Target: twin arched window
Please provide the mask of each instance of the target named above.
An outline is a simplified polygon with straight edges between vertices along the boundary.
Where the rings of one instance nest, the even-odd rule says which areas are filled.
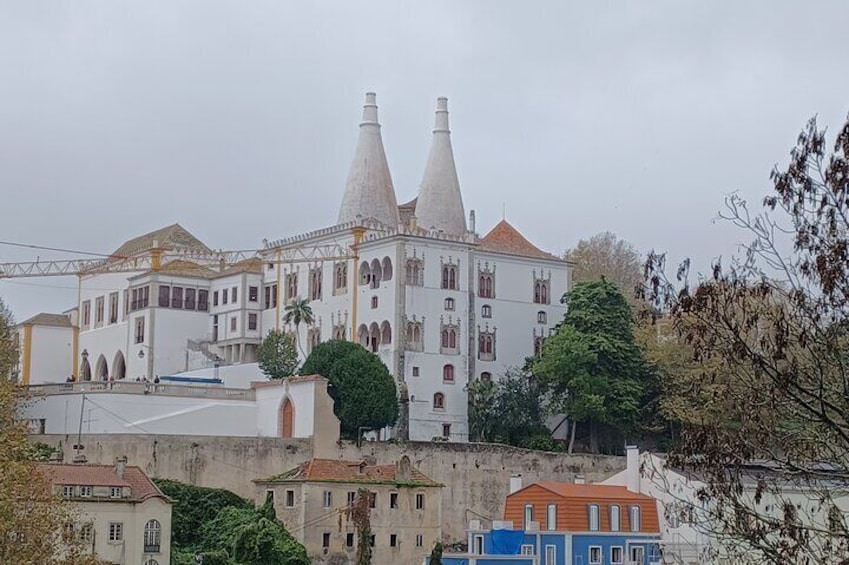
[[[457,347],[457,334],[456,330],[452,329],[443,329],[441,337],[441,345],[443,348],[454,349]]]

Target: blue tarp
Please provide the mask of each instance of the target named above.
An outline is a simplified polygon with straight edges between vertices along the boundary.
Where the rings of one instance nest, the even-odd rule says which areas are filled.
[[[500,555],[519,555],[521,547],[525,534],[524,530],[492,530],[490,533],[491,549],[491,554]]]

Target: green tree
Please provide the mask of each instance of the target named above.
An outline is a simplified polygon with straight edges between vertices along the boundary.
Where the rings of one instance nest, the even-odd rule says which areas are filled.
[[[278,330],[273,330],[268,333],[259,346],[257,354],[259,367],[264,374],[273,379],[283,379],[296,374],[298,367],[298,355],[295,342],[295,338],[292,334]]]
[[[429,559],[429,565],[442,565],[443,547],[442,543],[439,541],[437,541],[432,550]]]
[[[314,316],[308,300],[300,297],[295,297],[290,303],[286,305],[283,320],[286,324],[294,324],[298,347],[301,351],[302,355],[306,357],[300,341],[299,327],[302,323],[310,327],[314,322]]]
[[[643,259],[640,254],[632,244],[619,238],[611,232],[603,232],[584,240],[580,240],[575,247],[566,251],[564,257],[568,260],[573,262],[572,278],[575,283],[608,280],[618,287],[630,302],[635,298],[635,291],[643,282]]]
[[[477,441],[491,441],[499,419],[496,408],[498,389],[495,383],[490,380],[477,379],[468,385],[467,389],[469,405],[469,424],[471,436]]]
[[[0,298],[0,378],[5,378],[10,375],[18,360],[18,353],[16,341],[14,337],[14,320],[11,312],[5,304],[2,298]]]
[[[300,374],[307,375],[317,374],[329,378],[333,366],[340,360],[346,357],[353,352],[365,350],[362,346],[356,343],[343,340],[330,340],[317,345],[304,362]]]
[[[609,281],[579,282],[562,300],[568,307],[567,313],[554,334],[545,343],[542,354],[532,362],[532,372],[552,389],[554,406],[562,409],[573,422],[570,452],[573,447],[576,426],[580,423],[588,426],[591,452],[599,453],[599,426],[606,426],[608,432],[632,434],[640,429],[640,407],[643,402],[650,373],[642,353],[634,338],[632,313],[627,301],[617,287]]]

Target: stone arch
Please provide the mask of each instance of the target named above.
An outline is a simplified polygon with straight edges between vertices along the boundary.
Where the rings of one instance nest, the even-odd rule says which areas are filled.
[[[391,344],[392,340],[392,333],[391,326],[389,322],[385,320],[382,323],[380,327],[380,343],[385,345],[386,344]]]
[[[393,273],[393,269],[391,259],[387,256],[383,258],[382,265],[382,274],[383,280],[388,281],[392,279]]]
[[[125,359],[123,353],[119,350],[116,354],[112,364],[113,370],[113,376],[115,380],[123,380],[126,376],[126,366]]]
[[[376,258],[372,260],[370,268],[371,274],[371,288],[378,288],[381,281],[383,279],[381,263],[380,260]]]
[[[285,396],[282,401],[279,410],[279,419],[278,428],[279,436],[283,438],[292,438],[294,433],[295,407],[289,396]]]
[[[357,342],[364,347],[368,349],[369,343],[369,332],[367,327],[365,324],[361,324],[358,329],[357,334]]]
[[[368,262],[364,261],[360,264],[359,273],[359,284],[364,285],[369,284],[371,280],[371,271]]]
[[[101,380],[106,381],[109,377],[108,365],[104,356],[101,354],[98,358],[95,369],[95,376],[97,380]]]

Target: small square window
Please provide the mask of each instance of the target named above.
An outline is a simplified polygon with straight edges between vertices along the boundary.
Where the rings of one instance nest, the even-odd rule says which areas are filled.
[[[419,377],[420,375],[420,368],[417,366],[413,366],[412,369],[412,376],[415,377]]]
[[[599,546],[591,546],[589,549],[589,559],[588,561],[590,565],[601,565],[602,561],[602,548]]]
[[[447,311],[454,311],[455,307],[455,300],[452,298],[446,298],[444,301],[444,309]]]
[[[378,298],[377,296],[373,296],[372,298],[371,296],[371,307],[372,309],[376,309],[378,306]]]
[[[295,505],[294,500],[295,496],[294,490],[287,490],[286,493],[286,506],[288,507],[292,507]]]
[[[390,534],[390,544],[389,542],[390,547],[397,547],[397,534]]]
[[[74,493],[74,487],[72,486],[63,486],[63,496],[67,498],[73,497]]]
[[[120,487],[110,487],[110,498],[121,498],[123,493],[123,489]]]
[[[449,438],[451,435],[451,425],[449,424],[443,424],[442,429],[442,436],[445,438]]]
[[[390,508],[392,509],[396,509],[399,507],[398,494],[399,493],[390,493]]]
[[[82,497],[87,498],[92,496],[92,490],[93,490],[91,486],[81,486],[80,489],[80,497]]]

